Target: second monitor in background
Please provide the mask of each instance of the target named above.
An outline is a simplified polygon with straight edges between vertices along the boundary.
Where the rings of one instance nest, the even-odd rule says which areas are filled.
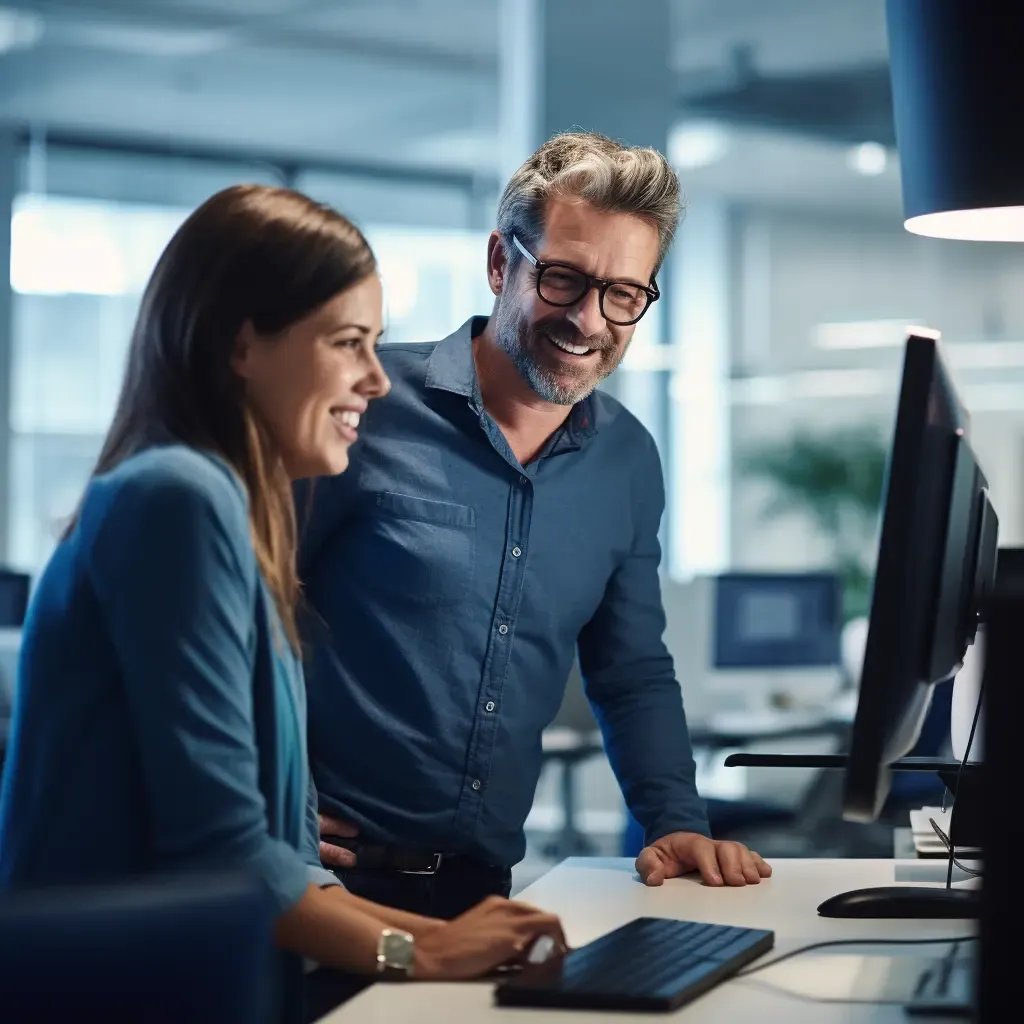
[[[836,665],[838,661],[842,595],[839,578],[833,573],[731,573],[715,577],[714,612],[714,664],[716,669],[765,668],[787,669]]]
[[[664,581],[663,593],[667,622],[665,641],[675,662],[677,677],[682,685],[689,721],[704,725],[724,722],[724,717],[814,713],[834,698],[842,683],[839,665],[842,597],[841,582],[835,573],[732,572],[715,576],[699,577],[684,583]]]

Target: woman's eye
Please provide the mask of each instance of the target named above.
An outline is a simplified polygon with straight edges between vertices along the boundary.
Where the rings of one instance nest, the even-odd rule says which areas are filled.
[[[362,338],[346,338],[344,339],[338,339],[333,342],[333,346],[341,348],[354,349],[358,348],[362,343]]]

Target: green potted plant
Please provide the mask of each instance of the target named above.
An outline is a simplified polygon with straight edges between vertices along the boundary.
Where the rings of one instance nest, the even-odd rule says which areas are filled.
[[[771,518],[796,511],[807,516],[832,545],[834,566],[842,577],[844,588],[844,621],[865,616],[869,609],[875,545],[887,451],[878,431],[869,425],[837,429],[829,433],[798,431],[782,442],[759,445],[739,457],[739,466],[742,474],[770,483],[773,493],[761,512],[764,517]]]

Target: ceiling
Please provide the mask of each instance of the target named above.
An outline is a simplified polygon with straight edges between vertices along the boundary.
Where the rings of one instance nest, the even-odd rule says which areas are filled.
[[[361,165],[462,173],[490,181],[497,175],[499,0],[0,0],[0,120],[56,135],[239,149]],[[882,0],[674,0],[672,58],[681,123],[713,122],[723,144],[713,162],[684,169],[689,187],[754,201],[842,204],[854,209],[890,211],[899,201],[893,168],[873,177],[852,174],[845,160],[848,145],[870,140],[892,145]],[[644,0],[634,0],[631,11],[641,15]]]

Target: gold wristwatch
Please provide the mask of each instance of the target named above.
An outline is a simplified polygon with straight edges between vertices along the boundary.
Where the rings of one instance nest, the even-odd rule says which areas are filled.
[[[414,958],[414,937],[409,933],[400,929],[384,928],[378,940],[376,960],[378,975],[384,978],[403,979],[411,976]]]

